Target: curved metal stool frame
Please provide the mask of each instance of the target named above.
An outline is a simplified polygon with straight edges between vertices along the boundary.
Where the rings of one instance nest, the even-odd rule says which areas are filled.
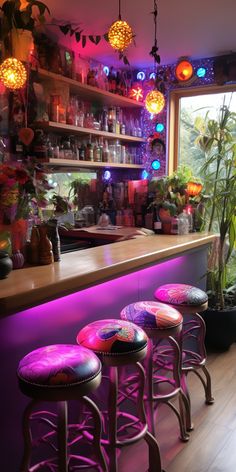
[[[158,334],[153,334],[152,330],[146,330],[149,337],[148,349],[148,353],[144,363],[146,371],[147,383],[145,399],[146,410],[150,432],[155,435],[155,429],[154,412],[158,405],[165,403],[170,407],[177,417],[179,423],[180,435],[180,439],[185,442],[189,440],[189,436],[187,432],[187,425],[190,415],[189,404],[188,399],[181,385],[180,364],[181,366],[181,354],[179,345],[175,337],[179,337],[179,330],[173,329],[167,330],[158,330]],[[171,389],[165,393],[157,393],[156,390],[161,385],[167,385]],[[179,405],[179,409],[170,401],[178,397]],[[168,343],[164,345],[161,344],[163,340]],[[172,374],[168,378],[168,370]]]
[[[101,443],[104,447],[107,453],[109,465],[109,472],[118,472],[118,461],[117,451],[142,439],[147,442],[149,454],[149,472],[162,472],[159,447],[156,440],[148,430],[148,426],[146,418],[144,403],[145,377],[145,372],[143,367],[139,360],[143,359],[147,351],[147,346],[137,352],[132,352],[128,354],[120,354],[116,355],[101,353],[94,351],[100,358],[102,362],[109,370],[109,374],[102,376],[103,380],[109,380],[109,386],[107,410],[102,410],[102,412],[105,424],[103,430],[107,435],[101,439]],[[121,409],[123,404],[127,399],[137,406],[137,415]],[[138,371],[134,376],[126,376],[126,368],[131,365]],[[92,439],[91,433],[85,431],[86,438]],[[123,424],[118,425],[119,420],[123,420]],[[87,421],[89,422],[90,418],[88,414]],[[99,391],[94,394],[99,394]]]
[[[29,403],[24,412],[22,425],[24,442],[24,449],[23,456],[20,468],[20,472],[35,472],[46,466],[51,472],[67,472],[75,470],[84,469],[86,465],[91,468],[95,468],[100,472],[108,472],[106,462],[101,447],[102,418],[97,406],[92,400],[85,396],[83,396],[78,400],[90,410],[94,423],[93,446],[96,460],[92,460],[87,457],[75,454],[70,454],[68,451],[71,445],[77,443],[81,438],[81,430],[84,426],[76,425],[80,432],[76,438],[69,439],[69,435],[70,429],[75,429],[75,425],[68,425],[68,401],[56,401],[57,405],[57,414],[47,411],[38,411],[33,414],[33,409],[40,404],[42,400],[33,400]],[[37,445],[41,443],[49,445],[56,455],[48,459],[43,460],[30,467],[33,445],[33,441],[30,422],[36,420],[49,425],[50,431],[46,433],[37,440]],[[70,461],[79,461],[83,463],[81,466],[77,465],[73,466]],[[57,445],[54,444],[53,439],[57,439]]]
[[[214,398],[212,394],[211,376],[205,364],[206,364],[207,355],[204,341],[205,337],[206,329],[204,320],[198,312],[206,311],[208,304],[206,303],[199,306],[181,306],[171,305],[182,313],[184,319],[182,337],[182,357],[181,380],[181,385],[184,392],[188,399],[190,412],[191,410],[191,401],[187,381],[187,376],[189,372],[193,372],[200,380],[203,386],[205,395],[205,400],[206,404],[210,405],[214,403]],[[192,423],[188,421],[186,425],[188,430],[194,429]],[[198,347],[194,350],[187,345],[192,342]]]

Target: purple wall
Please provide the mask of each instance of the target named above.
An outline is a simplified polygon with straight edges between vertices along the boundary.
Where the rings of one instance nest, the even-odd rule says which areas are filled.
[[[118,318],[120,311],[125,305],[138,300],[153,299],[153,292],[156,287],[164,283],[191,283],[204,289],[205,282],[203,277],[206,271],[207,254],[206,247],[204,248],[180,257],[153,266],[67,296],[18,313],[0,320],[1,391],[1,411],[0,415],[1,421],[1,451],[0,468],[1,472],[18,472],[22,449],[21,422],[21,416],[27,400],[18,389],[16,374],[16,370],[19,360],[28,352],[41,346],[56,343],[75,343],[77,331],[87,323],[93,320],[108,317]]]

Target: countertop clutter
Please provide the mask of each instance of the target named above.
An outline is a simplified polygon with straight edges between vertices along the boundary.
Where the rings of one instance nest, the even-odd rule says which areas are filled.
[[[179,255],[205,245],[211,244],[216,235],[206,233],[192,233],[187,235],[155,235],[147,237],[140,237],[102,246],[87,249],[62,255],[60,262],[45,266],[26,267],[20,270],[12,271],[6,279],[0,281],[0,315],[5,316],[65,295],[75,292],[120,276],[139,269],[145,266],[155,264],[164,260],[173,258]]]

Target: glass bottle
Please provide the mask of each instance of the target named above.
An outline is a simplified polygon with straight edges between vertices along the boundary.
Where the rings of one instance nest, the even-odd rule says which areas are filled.
[[[58,221],[56,218],[52,218],[47,221],[47,234],[52,244],[52,248],[54,259],[55,262],[60,261],[61,257],[60,256],[61,252],[60,247],[60,240],[58,230]]]
[[[157,207],[155,206],[154,205],[153,214],[153,230],[155,233],[156,234],[161,234],[162,232],[162,223],[159,216],[159,212]]]
[[[39,264],[39,240],[40,242],[39,232],[37,226],[33,226],[32,228],[30,240],[28,247],[28,257],[29,263],[35,265]]]

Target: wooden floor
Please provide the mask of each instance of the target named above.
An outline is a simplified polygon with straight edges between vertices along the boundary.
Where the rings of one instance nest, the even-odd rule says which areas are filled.
[[[166,472],[236,472],[236,467],[236,343],[225,353],[214,353],[208,354],[207,365],[211,374],[215,403],[207,406],[204,402],[203,389],[200,382],[194,374],[189,374],[189,385],[191,393],[194,428],[188,443],[182,443],[178,438],[178,431],[176,418],[167,406],[162,406],[157,419],[158,431],[157,435],[162,459],[162,465]],[[119,459],[119,472],[144,472],[148,470],[147,457],[147,450],[144,441],[123,450]]]

